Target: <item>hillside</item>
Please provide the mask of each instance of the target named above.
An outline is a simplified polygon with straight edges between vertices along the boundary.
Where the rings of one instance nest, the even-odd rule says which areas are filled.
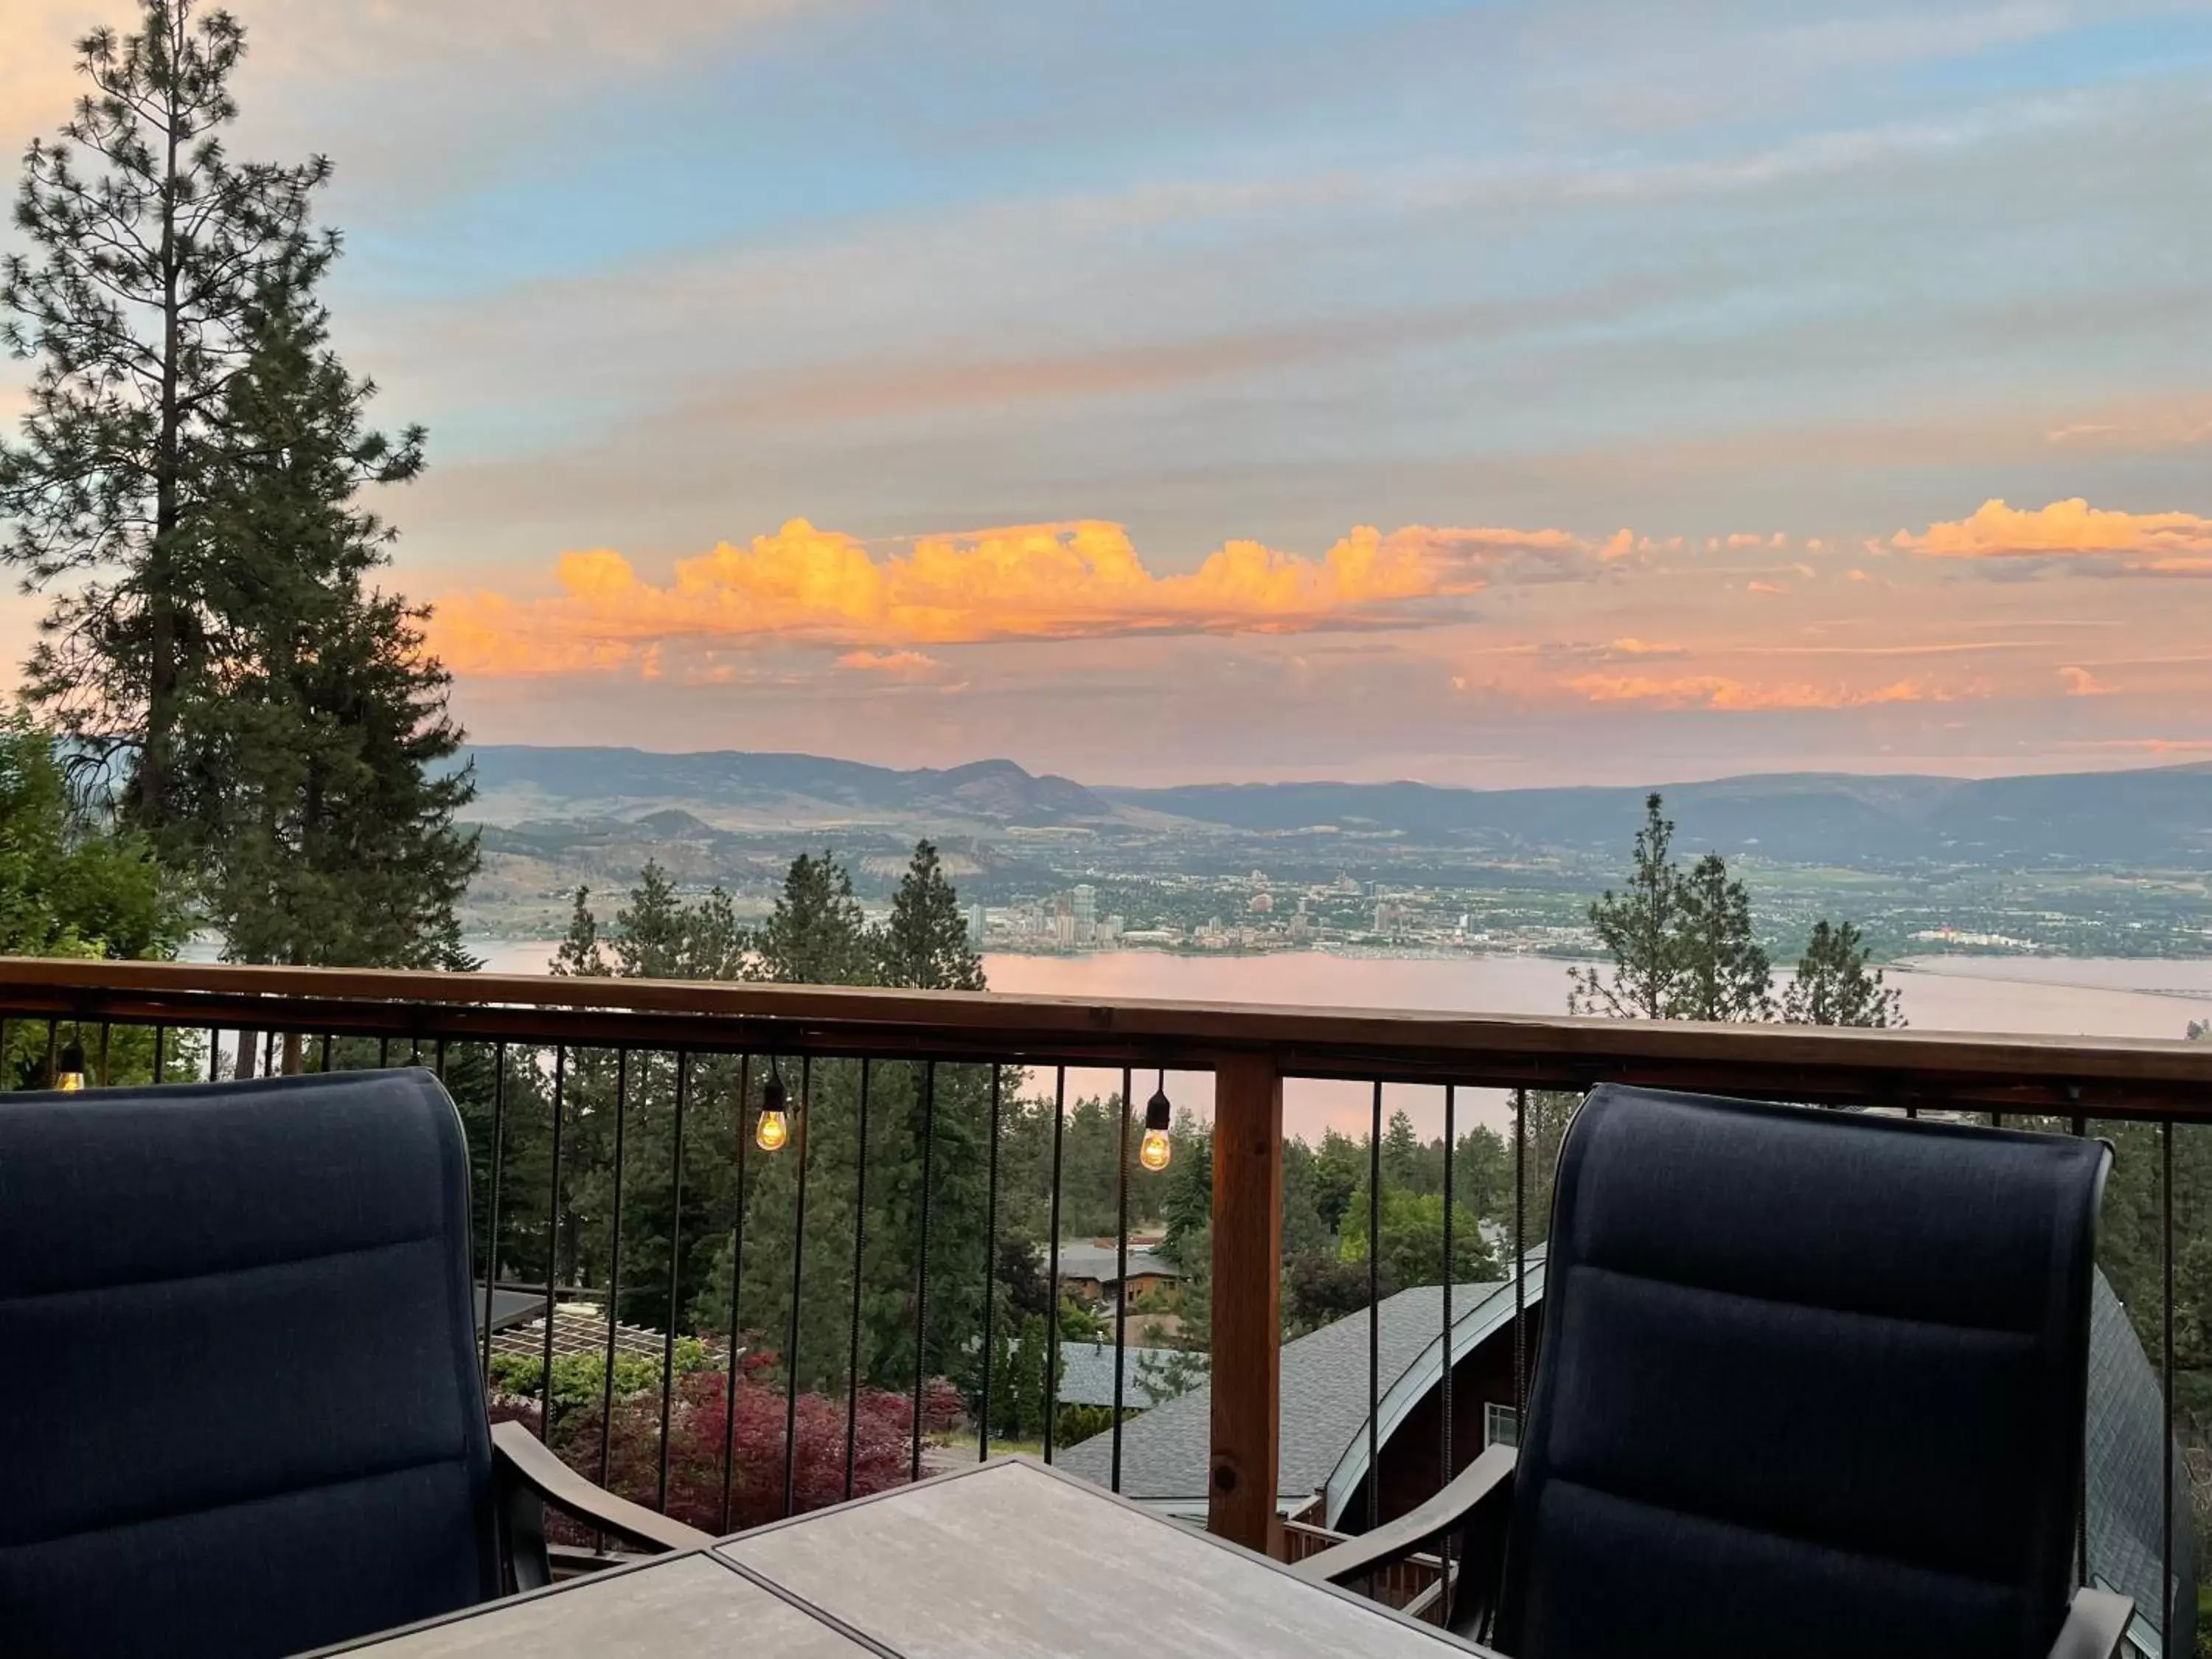
[[[726,751],[665,754],[617,748],[544,748],[515,745],[475,749],[480,795],[472,816],[486,823],[507,825],[551,818],[661,819],[672,813],[685,815],[701,831],[881,825],[943,831],[965,828],[1048,825],[1114,817],[1113,805],[1066,778],[1033,775],[1011,762],[990,759],[952,769],[901,770],[798,754]]]
[[[1647,787],[1478,791],[1409,783],[1204,784],[1168,788],[1091,787],[998,759],[950,769],[897,769],[805,755],[496,746],[474,750],[482,793],[472,817],[501,827],[579,820],[629,824],[670,841],[706,841],[719,833],[859,832],[960,836],[1052,829],[1105,836],[1291,838],[1378,837],[1478,858],[1620,853],[1640,823]],[[1660,785],[1685,845],[1790,864],[1868,868],[1932,864],[1993,870],[2057,865],[2136,869],[2212,868],[2212,764],[2130,771],[1971,780],[1929,776],[1786,774]]]

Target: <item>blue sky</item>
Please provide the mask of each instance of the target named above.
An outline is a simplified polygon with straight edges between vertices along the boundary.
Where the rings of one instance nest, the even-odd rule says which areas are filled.
[[[432,427],[429,475],[380,507],[402,527],[398,579],[441,604],[461,712],[485,738],[797,748],[918,764],[997,755],[1097,779],[1412,775],[1441,781],[1639,781],[1780,767],[1996,771],[2212,758],[2211,234],[2202,210],[2212,164],[2212,5],[2170,3],[863,3],[859,0],[639,0],[633,4],[248,0],[242,153],[329,152],[350,252],[332,295],[349,357],[382,384],[385,416]],[[0,50],[0,107],[27,137],[60,113],[68,35],[102,14],[85,0],[12,0]],[[1382,532],[1388,568],[1346,565],[1360,526]]]

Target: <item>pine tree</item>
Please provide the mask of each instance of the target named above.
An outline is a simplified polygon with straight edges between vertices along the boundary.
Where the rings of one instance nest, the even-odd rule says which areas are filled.
[[[1621,1018],[1658,1019],[1678,1018],[1680,969],[1676,942],[1685,920],[1681,877],[1670,851],[1675,826],[1662,814],[1662,797],[1654,792],[1646,799],[1646,820],[1633,841],[1632,872],[1625,892],[1617,896],[1610,888],[1590,907],[1589,917],[1601,945],[1614,962],[1610,979],[1599,969],[1570,968],[1569,1012]]]
[[[322,157],[291,167],[233,162],[218,135],[238,114],[228,85],[245,48],[243,31],[225,11],[196,16],[196,0],[145,0],[134,33],[97,30],[79,43],[80,67],[92,85],[55,142],[34,142],[27,155],[15,219],[30,249],[0,260],[0,304],[10,351],[39,362],[20,446],[0,445],[0,519],[13,522],[1,553],[33,588],[68,581],[52,605],[28,666],[26,691],[86,756],[125,773],[129,815],[147,830],[165,831],[176,815],[177,735],[191,699],[221,693],[212,659],[216,644],[194,567],[206,550],[207,472],[229,384],[252,355],[255,306],[272,280],[308,288],[336,252],[336,238],[309,228],[310,201],[330,175]]]
[[[818,858],[801,854],[788,868],[784,888],[767,922],[755,937],[747,976],[787,983],[848,985],[869,982],[875,953],[848,872],[827,849]]]
[[[958,908],[957,892],[945,878],[937,848],[927,839],[918,842],[908,869],[902,878],[889,921],[882,934],[880,980],[883,984],[917,988],[977,990],[984,988],[984,971]]]
[[[1730,878],[1723,857],[1709,852],[1694,865],[1680,886],[1681,920],[1673,952],[1678,970],[1677,992],[1671,1017],[1708,1021],[1760,1021],[1773,1018],[1770,957],[1756,939],[1745,884]]]
[[[1882,970],[1870,968],[1860,931],[1850,921],[1835,926],[1824,918],[1816,921],[1783,1002],[1782,1018],[1790,1024],[1882,1028],[1905,1026],[1900,992],[1885,985]]]
[[[250,356],[225,385],[193,561],[220,683],[182,700],[175,733],[173,844],[201,878],[206,908],[235,961],[462,968],[456,909],[478,862],[476,836],[456,830],[453,815],[474,796],[473,769],[450,766],[463,736],[446,714],[449,675],[422,649],[422,610],[366,586],[391,538],[386,526],[353,503],[362,487],[411,479],[422,467],[421,433],[410,430],[395,443],[362,424],[372,386],[352,377],[328,349],[326,318],[292,273],[279,273],[249,316]]]

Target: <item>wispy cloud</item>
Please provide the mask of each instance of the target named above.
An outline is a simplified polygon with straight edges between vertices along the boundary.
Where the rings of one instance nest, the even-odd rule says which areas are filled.
[[[1948,702],[1957,694],[1909,679],[1866,690],[1808,684],[1759,684],[1722,676],[1664,678],[1588,675],[1565,681],[1568,690],[1595,703],[1641,703],[1665,709],[1703,709],[1726,712],[1850,709],[1889,704]]]

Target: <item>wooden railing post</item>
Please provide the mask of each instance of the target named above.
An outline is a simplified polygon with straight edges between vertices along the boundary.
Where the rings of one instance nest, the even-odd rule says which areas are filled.
[[[1254,1549],[1269,1553],[1275,1523],[1279,1442],[1282,1161],[1282,1084],[1271,1055],[1230,1057],[1217,1066],[1212,1153],[1212,1414],[1208,1530]]]

